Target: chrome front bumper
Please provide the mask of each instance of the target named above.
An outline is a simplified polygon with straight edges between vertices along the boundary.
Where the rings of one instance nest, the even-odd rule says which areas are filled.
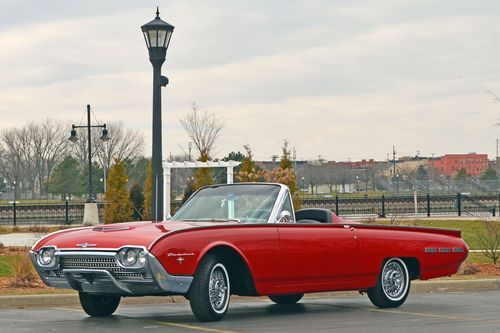
[[[176,276],[168,274],[161,264],[151,253],[147,252],[145,265],[140,268],[125,268],[119,265],[116,258],[117,252],[109,251],[66,251],[56,250],[57,264],[49,269],[38,264],[37,253],[30,251],[30,258],[40,277],[49,286],[59,288],[74,289],[81,292],[127,296],[166,295],[182,295],[187,293],[193,280],[193,276]]]

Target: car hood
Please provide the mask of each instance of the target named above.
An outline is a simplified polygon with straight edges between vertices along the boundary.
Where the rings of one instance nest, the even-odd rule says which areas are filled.
[[[80,250],[84,248],[88,250],[115,250],[126,245],[143,246],[149,249],[152,244],[159,238],[170,232],[191,228],[204,227],[215,224],[213,223],[200,222],[170,221],[156,223],[154,222],[135,222],[111,224],[71,229],[55,232],[44,237],[33,246],[32,250],[36,251],[44,246],[53,246],[63,250],[76,249]]]

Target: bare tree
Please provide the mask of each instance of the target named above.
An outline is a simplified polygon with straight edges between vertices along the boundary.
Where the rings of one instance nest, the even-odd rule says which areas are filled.
[[[315,163],[310,163],[308,162],[303,168],[301,173],[301,177],[304,177],[304,184],[306,184],[310,189],[311,194],[317,193],[317,186],[321,184],[322,184],[323,179],[322,174],[321,166]]]
[[[18,184],[18,188],[22,190],[30,189],[32,198],[35,198],[38,188],[40,195],[44,195],[44,186],[53,169],[60,161],[67,151],[67,141],[65,138],[66,134],[61,129],[61,124],[48,119],[40,123],[36,123],[32,122],[20,128],[14,128],[3,131],[0,138],[0,149],[2,157],[0,164],[2,172],[9,182]]]
[[[40,123],[28,123],[27,129],[31,135],[31,143],[33,147],[33,152],[35,167],[37,171],[36,175],[41,196],[45,194],[45,184],[47,179],[50,178],[52,171],[56,166],[68,152],[69,142],[67,139],[67,132],[60,130],[66,127],[66,124],[49,119],[47,119]]]
[[[36,171],[33,150],[33,146],[31,142],[32,136],[25,126],[24,128],[18,129],[14,128],[3,131],[1,139],[2,150],[5,161],[3,162],[5,165],[2,169],[10,183],[16,183],[19,190],[31,189],[32,197],[34,197],[34,185],[36,178]]]
[[[107,124],[108,134],[110,138],[107,142],[101,140],[102,129],[98,128],[93,128],[91,133],[92,159],[97,158],[96,162],[108,170],[114,159],[123,160],[133,160],[144,154],[144,138],[142,134],[136,130],[124,128],[122,121]],[[81,161],[83,165],[87,165],[88,161],[88,146],[87,131],[82,130],[78,132],[79,139],[72,148],[73,154]]]
[[[16,129],[7,129],[2,131],[0,141],[0,170],[2,170],[2,176],[12,185],[15,181],[18,185],[22,179],[23,174],[22,171],[22,154],[19,148],[17,137],[17,133]]]
[[[500,258],[500,222],[496,221],[492,219],[485,219],[480,222],[483,224],[484,228],[483,232],[477,232],[476,234],[483,250],[483,254],[495,264],[496,264]]]
[[[34,199],[36,195],[35,192],[35,185],[37,181],[37,172],[35,156],[35,149],[33,141],[34,134],[29,130],[28,126],[23,126],[22,128],[16,129],[17,135],[18,146],[22,157],[22,164],[23,178],[27,184],[26,184],[28,189],[31,190],[31,198]]]
[[[96,148],[96,154],[100,164],[108,169],[114,159],[123,160],[134,160],[138,157],[144,155],[144,136],[136,130],[124,128],[123,123],[121,122],[113,122],[107,125],[108,131],[110,138],[107,142],[100,140],[100,135],[92,137]]]
[[[211,158],[215,144],[221,133],[224,126],[223,121],[216,114],[209,114],[205,111],[200,111],[199,106],[194,102],[190,111],[182,117],[179,117],[179,120],[186,131],[189,137],[195,146],[199,153],[201,158],[207,160]]]

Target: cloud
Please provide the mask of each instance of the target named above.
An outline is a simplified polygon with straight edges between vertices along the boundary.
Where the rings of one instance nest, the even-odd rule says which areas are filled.
[[[176,26],[163,72],[170,78],[170,84],[163,90],[164,154],[180,152],[189,140],[176,119],[195,101],[210,112],[219,114],[227,123],[217,149],[220,156],[242,149],[244,144],[250,143],[257,159],[269,159],[271,155],[280,153],[283,139],[288,137],[299,158],[316,158],[319,154],[328,159],[367,158],[384,159],[394,144],[401,153],[441,154],[455,152],[493,152],[498,130],[493,124],[497,121],[498,107],[483,90],[497,90],[500,71],[497,16],[500,6],[492,3],[454,1],[452,5],[430,1],[315,1],[291,1],[284,4],[278,1],[193,1],[170,3],[161,9],[162,17]],[[78,123],[86,104],[91,104],[101,122],[123,119],[125,125],[142,131],[150,145],[152,71],[139,27],[153,17],[154,3],[88,1],[83,4],[36,7],[38,15],[14,16],[0,23],[0,72],[0,128],[19,126],[27,121],[51,117]],[[22,12],[22,4],[11,1],[6,8],[12,13]]]

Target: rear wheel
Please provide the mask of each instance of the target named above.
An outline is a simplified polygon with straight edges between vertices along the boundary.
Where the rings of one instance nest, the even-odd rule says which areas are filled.
[[[291,295],[277,295],[267,296],[271,299],[270,300],[277,304],[294,304],[301,300],[303,296],[303,294],[293,294]]]
[[[80,292],[79,295],[80,302],[83,309],[88,315],[97,317],[108,316],[114,313],[118,306],[120,302],[121,296],[110,296],[94,295]]]
[[[410,287],[410,280],[407,267],[403,260],[399,258],[391,258],[384,262],[379,278],[375,287],[368,289],[367,293],[370,300],[375,306],[382,308],[398,307],[404,303],[409,293]]]
[[[230,297],[230,282],[228,272],[222,260],[218,257],[214,255],[207,255],[200,264],[197,270],[188,295],[192,311],[197,319],[204,322],[215,321],[222,319],[225,315],[228,308]]]

